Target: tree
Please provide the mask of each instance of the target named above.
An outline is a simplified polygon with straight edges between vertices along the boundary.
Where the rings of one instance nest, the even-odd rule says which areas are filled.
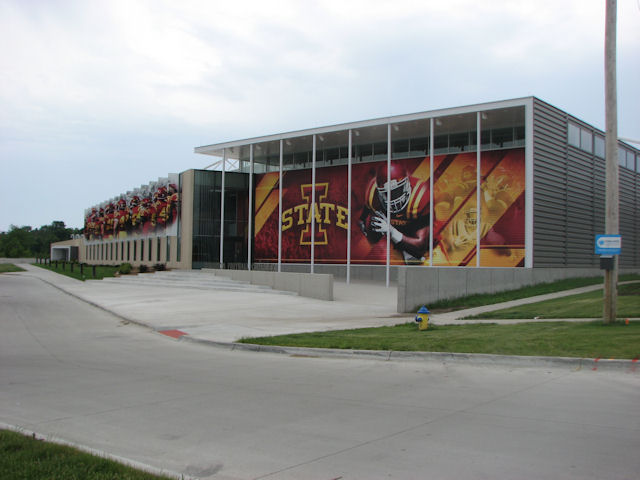
[[[0,234],[0,256],[4,257],[13,258],[28,257],[32,256],[33,237],[32,232],[32,228],[29,226],[18,227],[11,224],[9,232]]]
[[[50,252],[50,247],[51,243],[67,240],[74,234],[81,233],[82,229],[77,229],[67,228],[63,221],[54,221],[49,225],[45,225],[35,230],[28,226],[18,227],[11,224],[9,232],[4,233],[0,233],[0,257],[16,258],[25,257],[48,257]]]
[[[54,221],[49,225],[45,225],[34,231],[34,236],[32,250],[33,255],[40,257],[49,256],[50,248],[51,243],[68,240],[74,232],[74,230],[66,227],[63,221]]]

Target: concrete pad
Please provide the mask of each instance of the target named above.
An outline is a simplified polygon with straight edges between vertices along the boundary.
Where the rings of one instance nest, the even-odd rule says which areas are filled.
[[[392,325],[412,320],[413,315],[397,315],[396,310],[396,287],[387,288],[373,282],[348,284],[338,281],[334,283],[336,301],[328,301],[269,293],[249,293],[232,291],[199,290],[186,288],[112,283],[97,281],[82,282],[30,265],[21,265],[29,272],[23,274],[36,276],[68,293],[130,321],[145,325],[155,330],[178,330],[205,340],[231,342],[248,337]],[[268,275],[272,272],[251,272]]]

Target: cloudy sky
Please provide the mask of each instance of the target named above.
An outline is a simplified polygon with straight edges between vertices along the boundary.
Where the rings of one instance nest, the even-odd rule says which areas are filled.
[[[60,219],[71,227],[82,227],[84,209],[170,173],[208,166],[211,157],[193,154],[193,147],[255,136],[345,122],[534,95],[604,129],[604,82],[603,78],[604,0],[509,0],[485,2],[474,0],[319,0],[228,1],[204,0],[0,0],[0,232],[13,225],[39,227]],[[640,139],[640,0],[618,0],[618,84],[619,136]]]

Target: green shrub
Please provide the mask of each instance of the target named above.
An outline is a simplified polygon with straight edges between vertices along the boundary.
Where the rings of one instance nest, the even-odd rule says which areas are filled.
[[[132,267],[130,263],[124,263],[120,265],[119,270],[118,270],[120,274],[127,275],[125,274],[130,274],[132,270]]]
[[[154,270],[157,271],[164,271],[166,269],[165,264],[161,263],[158,263],[154,265]]]
[[[148,266],[144,264],[141,264],[139,267],[139,272],[142,273],[146,273],[148,270]]]

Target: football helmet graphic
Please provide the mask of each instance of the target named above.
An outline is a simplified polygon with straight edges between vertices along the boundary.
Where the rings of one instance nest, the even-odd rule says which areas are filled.
[[[157,189],[157,190],[154,196],[154,201],[161,202],[162,202],[166,201],[167,195],[167,188],[163,186],[162,186]]]
[[[390,193],[390,211],[393,215],[404,210],[408,203],[411,195],[411,185],[408,173],[404,165],[397,163],[392,163],[390,167],[390,177],[387,176],[387,165],[380,165],[377,171],[376,180],[376,187],[379,200],[385,213],[387,209],[387,190],[389,187]]]

